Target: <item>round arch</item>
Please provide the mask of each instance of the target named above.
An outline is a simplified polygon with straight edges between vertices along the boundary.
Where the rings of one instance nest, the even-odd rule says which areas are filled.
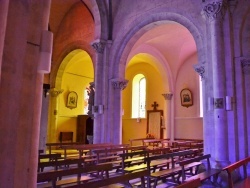
[[[89,46],[91,45],[84,43],[86,42],[80,41],[75,41],[75,42],[68,44],[60,55],[55,63],[55,66],[53,67],[53,71],[51,71],[51,73],[50,77],[51,83],[50,83],[52,88],[55,87],[58,89],[60,89],[61,86],[55,83],[58,78],[57,79],[58,75],[60,78],[60,71],[62,71],[62,67],[66,66],[65,65],[65,63],[62,63],[64,58],[71,52],[77,49],[80,49],[87,52],[91,58],[92,60],[93,58],[94,50]],[[95,64],[92,65],[95,67]]]
[[[116,44],[116,46],[112,49],[119,49],[118,51],[114,52],[115,51],[112,52],[114,56],[112,67],[112,73],[117,74],[111,76],[115,77],[124,77],[125,69],[127,61],[128,54],[130,53],[131,48],[140,37],[141,36],[149,30],[161,24],[165,24],[169,21],[173,21],[178,23],[182,25],[187,28],[195,40],[198,54],[198,62],[203,63],[205,62],[205,53],[203,49],[204,47],[202,40],[201,34],[200,33],[196,26],[188,19],[182,15],[175,13],[167,12],[169,13],[163,12],[165,13],[159,13],[153,14],[145,19],[145,17],[139,17],[126,28],[132,28],[132,29],[128,31],[124,31],[127,33],[126,34],[122,33],[121,35],[126,36],[122,42],[123,43]]]
[[[157,59],[156,63],[158,68],[163,78],[163,80],[167,80],[169,84],[168,87],[165,84],[164,89],[167,91],[173,91],[173,79],[174,81],[173,75],[168,63],[167,64],[166,60],[159,50],[152,46],[145,44],[142,45],[136,49],[130,54],[129,53],[128,62],[129,62],[131,58],[135,55],[140,53],[144,53],[152,55],[153,57]]]

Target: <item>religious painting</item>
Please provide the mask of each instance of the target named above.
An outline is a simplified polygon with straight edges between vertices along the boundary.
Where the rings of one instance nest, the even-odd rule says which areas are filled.
[[[214,108],[219,109],[223,109],[224,107],[224,102],[223,98],[215,98],[214,101],[215,101],[214,104]]]
[[[77,107],[77,103],[78,97],[76,92],[72,91],[70,92],[69,93],[67,97],[66,107],[70,108],[71,109],[76,108]]]
[[[189,89],[185,88],[184,90],[183,88],[180,94],[181,100],[181,105],[188,108],[188,107],[193,105],[193,100],[191,91]]]

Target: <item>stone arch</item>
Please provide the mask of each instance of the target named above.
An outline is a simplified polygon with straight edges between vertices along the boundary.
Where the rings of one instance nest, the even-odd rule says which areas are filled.
[[[60,89],[61,85],[57,83],[60,83],[55,81],[59,79],[58,78],[62,76],[60,72],[64,70],[63,67],[67,66],[61,64],[63,60],[68,54],[74,50],[79,49],[80,49],[87,52],[91,58],[92,60],[93,58],[94,50],[92,49],[90,45],[85,43],[86,42],[80,41],[75,41],[75,42],[68,44],[60,55],[55,63],[56,67],[54,67],[54,71],[52,72],[51,73],[50,77],[51,83],[50,83],[52,88],[55,87],[58,89]],[[95,64],[93,64],[93,67],[95,67]],[[92,62],[94,63],[93,60]]]
[[[131,47],[143,34],[157,25],[166,23],[169,21],[173,21],[178,23],[182,25],[187,28],[195,40],[198,54],[198,62],[203,63],[205,62],[205,53],[203,49],[204,47],[201,35],[197,27],[188,19],[182,15],[175,13],[166,12],[162,13],[159,13],[153,14],[145,19],[145,17],[139,17],[131,24],[126,28],[133,28],[130,30],[126,32],[128,33],[122,35],[126,36],[121,44],[117,44],[113,49],[118,49],[118,51],[112,53],[117,53],[114,56],[113,62],[112,73],[118,74],[116,75],[111,75],[114,77],[124,77],[125,70],[127,59],[128,54],[129,54]]]
[[[55,86],[56,79],[59,69],[61,63],[65,56],[73,50],[76,49],[81,49],[85,51],[90,55],[91,59],[93,59],[94,54],[94,50],[91,46],[91,41],[86,41],[77,39],[72,41],[64,46],[63,47],[60,51],[55,51],[55,53],[53,53],[53,59],[55,59],[52,65],[51,70],[50,81],[51,87]],[[102,11],[99,11],[99,8],[103,10],[103,9],[106,10],[105,6],[105,2],[102,1],[98,2],[99,3],[89,0],[82,0],[82,1],[87,7],[89,11],[92,15],[94,20],[94,36],[93,40],[101,38],[107,38],[108,34],[107,28],[108,22],[107,24],[106,12]],[[94,66],[95,68],[95,63]]]
[[[249,52],[250,46],[250,35],[249,37],[250,24],[248,21],[250,18],[250,9],[246,6],[242,7],[240,7],[235,9],[235,12],[233,12],[234,15],[238,15],[236,16],[235,16],[233,21],[234,21],[235,28],[234,30],[235,44],[234,43],[235,47],[234,49],[235,51],[235,57],[248,56],[250,56],[250,50]],[[246,41],[248,41],[248,45],[247,43]]]
[[[250,57],[250,31],[249,33],[250,29],[250,21],[249,23],[250,17],[250,8],[247,12],[247,14],[244,20],[244,24],[242,24],[242,29],[240,34],[242,34],[241,41],[242,55],[246,57]]]
[[[165,64],[166,60],[159,50],[154,47],[149,45],[144,44],[142,45],[131,53],[128,59],[128,61],[135,55],[139,53],[146,53],[151,55],[155,57],[159,62],[157,66],[158,66],[160,71],[162,74],[164,80],[168,80],[169,86],[167,89],[165,85],[165,90],[168,91],[173,91],[174,84],[173,81],[174,79],[172,75],[172,72],[167,62]],[[167,74],[164,74],[164,72],[166,73],[167,71]]]
[[[105,3],[105,1],[98,1],[86,0],[82,0],[87,6],[91,12],[93,16],[95,24],[95,39],[106,39],[108,35],[108,19],[107,17],[108,13],[103,10],[107,10]],[[100,11],[101,10],[103,11]]]

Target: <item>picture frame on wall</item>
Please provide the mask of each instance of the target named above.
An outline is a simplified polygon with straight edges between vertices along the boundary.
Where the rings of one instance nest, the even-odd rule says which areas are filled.
[[[181,90],[180,95],[181,101],[181,105],[188,108],[188,107],[193,105],[193,101],[192,92],[187,88],[185,88]]]
[[[77,107],[77,103],[78,97],[77,93],[73,91],[71,91],[70,93],[69,91],[67,98],[66,107],[72,109]]]

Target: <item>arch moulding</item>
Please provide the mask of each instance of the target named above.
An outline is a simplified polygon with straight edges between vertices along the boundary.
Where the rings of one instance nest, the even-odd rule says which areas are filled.
[[[145,19],[145,17],[139,17],[126,28],[130,28],[130,30],[125,32],[121,34],[116,38],[123,38],[123,36],[126,36],[122,42],[118,44],[114,44],[113,49],[119,49],[117,53],[117,51],[112,51],[111,58],[113,54],[114,58],[112,62],[112,73],[116,74],[118,75],[113,75],[113,77],[124,77],[126,64],[128,55],[129,55],[131,48],[140,37],[149,30],[159,25],[160,24],[164,24],[168,22],[169,21],[173,21],[178,23],[182,25],[188,29],[196,43],[197,50],[198,56],[198,62],[202,63],[206,62],[204,58],[205,58],[205,53],[203,49],[204,47],[201,35],[198,29],[192,22],[182,15],[175,13],[169,13],[163,12],[165,13],[157,13],[150,16]],[[154,23],[157,22],[157,24]]]

